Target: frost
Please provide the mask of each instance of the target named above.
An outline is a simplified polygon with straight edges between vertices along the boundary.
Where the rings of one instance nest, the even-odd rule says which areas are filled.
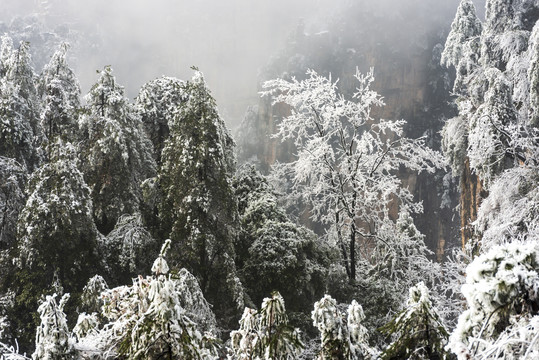
[[[152,276],[134,278],[131,286],[122,286],[101,291],[99,296],[104,300],[101,310],[101,317],[94,315],[81,315],[74,330],[78,339],[76,347],[83,354],[101,354],[103,358],[122,356],[138,359],[153,358],[161,354],[168,354],[167,356],[183,358],[216,358],[215,337],[216,325],[214,316],[209,305],[204,298],[196,279],[183,268],[178,275],[167,274],[168,264],[164,258],[171,241],[166,241],[152,271],[156,273]],[[107,323],[100,325],[95,322],[100,318],[106,319]]]
[[[446,41],[444,49],[442,53],[441,62],[446,66],[453,66],[457,67],[460,62],[465,55],[465,51],[466,43],[472,39],[480,35],[482,30],[482,25],[476,14],[475,6],[471,0],[465,0],[461,1],[454,19],[451,25],[451,30]]]
[[[402,166],[417,172],[425,171],[430,172],[443,165],[442,156],[426,147],[424,138],[410,139],[403,136],[403,120],[392,121],[384,120],[374,121],[370,113],[374,108],[383,105],[382,97],[370,88],[374,80],[373,69],[366,76],[357,71],[355,76],[358,86],[351,102],[337,92],[337,82],[319,75],[313,70],[307,71],[307,79],[299,81],[294,78],[290,81],[279,79],[269,81],[264,84],[263,96],[273,96],[273,103],[287,103],[292,109],[292,113],[280,122],[277,136],[284,140],[291,139],[298,150],[298,159],[287,164],[277,164],[274,168],[274,178],[287,179],[292,183],[292,198],[301,199],[311,206],[311,217],[315,220],[333,227],[347,273],[351,280],[355,280],[357,267],[356,254],[362,259],[360,246],[365,245],[371,238],[377,246],[383,246],[379,232],[390,220],[387,214],[391,203],[396,201],[411,212],[421,211],[421,205],[414,203],[412,194],[402,186],[394,171]]]
[[[511,243],[492,247],[489,251],[475,259],[468,267],[466,283],[462,288],[462,292],[467,301],[468,309],[460,315],[458,323],[450,338],[449,348],[458,355],[460,359],[465,359],[474,354],[482,354],[480,358],[490,358],[502,348],[505,353],[506,358],[515,359],[527,352],[527,345],[533,351],[532,347],[537,345],[510,341],[517,333],[526,334],[528,323],[536,313],[539,293],[539,246],[536,238],[533,237],[526,241],[515,240]]]
[[[41,322],[36,331],[36,349],[32,356],[33,360],[64,358],[73,352],[73,345],[67,325],[67,320],[63,310],[65,304],[69,298],[69,294],[65,294],[57,304],[56,299],[56,293],[51,296],[47,296],[38,309]]]
[[[200,73],[196,70],[193,79],[183,85],[185,99],[178,107],[169,122],[170,135],[165,141],[162,153],[159,177],[159,186],[162,192],[158,208],[163,231],[172,241],[170,254],[175,260],[183,263],[199,279],[204,279],[202,286],[209,301],[213,303],[218,314],[226,313],[230,314],[230,309],[243,308],[243,296],[239,296],[241,286],[233,260],[235,256],[233,242],[237,235],[238,223],[237,206],[231,187],[230,179],[235,169],[234,142],[222,118],[219,114],[215,102]]]
[[[229,359],[254,359],[258,360],[267,359],[284,359],[289,360],[296,359],[303,348],[303,344],[300,338],[299,330],[289,326],[283,298],[277,291],[269,298],[264,298],[260,312],[246,307],[239,322],[240,326],[239,330],[232,331],[230,335],[231,339],[231,346]]]
[[[338,358],[355,359],[373,359],[377,358],[377,352],[369,346],[367,330],[362,323],[365,317],[361,306],[354,299],[348,307],[346,315],[340,311],[336,301],[330,295],[326,295],[314,304],[314,309],[311,317],[314,325],[320,333],[321,345],[321,350],[318,359],[332,358],[336,355]]]
[[[383,359],[406,358],[419,359],[430,359],[434,358],[449,359],[449,354],[445,351],[444,347],[447,341],[448,333],[430,299],[429,291],[422,281],[409,289],[409,296],[404,310],[399,313],[388,323],[380,330],[393,335],[394,341],[385,349],[380,358]]]

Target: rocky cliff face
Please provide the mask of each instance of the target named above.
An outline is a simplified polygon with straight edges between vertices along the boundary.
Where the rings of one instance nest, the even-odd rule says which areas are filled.
[[[451,74],[439,66],[439,58],[450,21],[449,17],[445,22],[440,22],[436,29],[426,26],[408,31],[406,39],[394,44],[391,36],[375,27],[368,31],[363,29],[377,19],[370,19],[367,24],[360,22],[337,22],[326,31],[308,35],[301,27],[291,40],[286,50],[266,70],[265,78],[303,76],[309,67],[323,74],[331,73],[333,79],[339,78],[339,89],[346,94],[352,94],[354,90],[353,76],[357,67],[364,73],[374,66],[375,88],[384,98],[386,106],[375,110],[374,118],[403,119],[409,121],[406,130],[409,137],[427,136],[431,147],[440,149],[439,133],[445,118],[453,116],[450,101]],[[404,186],[411,188],[418,200],[423,202],[424,214],[416,219],[417,225],[426,236],[426,243],[441,260],[446,248],[458,245],[459,222],[454,210],[458,203],[457,184],[442,171],[432,175],[401,171],[400,175]],[[269,99],[263,97],[258,105],[248,111],[239,137],[240,161],[257,159],[262,170],[267,171],[275,161],[287,162],[293,158],[294,151],[293,146],[271,137],[275,132],[278,121],[289,113],[289,109],[279,103],[272,107]],[[384,18],[384,24],[391,21]]]

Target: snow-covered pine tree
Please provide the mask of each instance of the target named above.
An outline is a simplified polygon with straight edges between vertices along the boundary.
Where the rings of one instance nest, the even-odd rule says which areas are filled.
[[[29,45],[22,41],[18,49],[14,49],[11,38],[4,34],[2,38],[1,61],[3,75],[0,80],[0,156],[10,157],[16,160],[31,171],[39,165],[39,158],[36,146],[39,142],[39,138],[41,134],[38,121],[39,109],[35,86],[35,75],[31,66],[29,51]]]
[[[154,157],[157,163],[161,164],[161,153],[170,132],[169,125],[173,120],[174,115],[180,104],[186,100],[185,89],[184,91],[185,82],[176,78],[170,77],[161,77],[144,84],[140,90],[135,101],[135,106],[141,117],[145,130],[153,144]]]
[[[108,285],[102,276],[96,275],[89,279],[87,283],[84,287],[81,296],[81,309],[89,313],[100,313],[103,305],[103,299],[100,294],[109,289]]]
[[[394,341],[385,349],[380,358],[384,360],[395,359],[423,359],[427,360],[434,359],[448,359],[449,355],[445,348],[448,338],[448,333],[430,299],[429,291],[422,281],[415,286],[411,287],[405,309],[400,312],[387,324],[381,330],[387,333],[394,336]]]
[[[0,323],[4,323],[1,327],[6,326],[1,330],[0,341],[8,340],[12,333],[13,328],[9,324],[9,320],[5,314],[12,305],[14,294],[10,290],[12,283],[11,277],[13,273],[14,269],[11,259],[16,250],[17,240],[17,223],[19,214],[25,205],[26,201],[26,196],[24,191],[28,176],[26,169],[13,159],[0,156]]]
[[[165,142],[162,154],[162,164],[159,175],[159,184],[163,195],[159,207],[159,211],[165,233],[173,240],[170,255],[173,268],[185,267],[198,278],[206,298],[215,306],[215,311],[221,319],[231,321],[239,309],[243,308],[243,288],[237,276],[234,261],[234,242],[237,236],[238,222],[237,204],[230,181],[234,171],[233,141],[218,111],[215,103],[201,73],[197,70],[191,81],[185,84],[185,96],[189,99],[180,105],[170,125],[170,136]]]
[[[18,267],[11,279],[11,288],[16,294],[15,309],[10,320],[16,323],[16,329],[23,332],[21,341],[28,341],[29,332],[35,327],[32,315],[37,307],[37,301],[41,295],[51,291],[51,285],[56,278],[66,291],[72,293],[74,299],[73,303],[76,304],[85,281],[99,270],[100,264],[97,254],[97,231],[92,219],[92,205],[89,188],[84,181],[82,173],[78,169],[78,163],[74,146],[59,139],[49,145],[50,162],[43,165],[32,174],[27,189],[28,200],[19,215],[17,232],[18,236],[16,263]]]
[[[80,144],[80,156],[83,160],[81,169],[90,188],[94,205],[93,214],[98,229],[104,234],[109,234],[122,214],[136,214],[139,210],[141,195],[140,184],[146,179],[155,175],[156,167],[152,154],[151,145],[144,132],[141,121],[133,107],[124,96],[124,89],[117,84],[111,68],[107,66],[100,73],[99,79],[86,96],[86,112],[80,118],[79,126],[82,138]]]
[[[63,43],[60,47],[53,55],[50,61],[44,68],[38,82],[38,93],[42,100],[42,106],[40,118],[43,130],[47,138],[51,139],[55,136],[61,136],[68,141],[75,141],[78,128],[76,116],[76,112],[80,107],[80,87],[77,79],[73,71],[69,66],[67,62],[67,53],[69,46],[67,43]]]
[[[159,256],[155,261],[152,267],[153,276],[147,284],[147,306],[139,319],[133,325],[123,343],[121,351],[125,353],[131,359],[161,359],[186,358],[195,359],[201,357],[200,350],[198,344],[201,340],[201,335],[196,329],[196,324],[187,317],[185,311],[181,306],[179,295],[176,290],[175,285],[168,275],[169,269],[164,257],[167,249],[170,245],[170,239],[164,244]]]
[[[480,49],[480,36],[482,29],[482,24],[476,14],[475,6],[471,0],[462,0],[458,8],[454,20],[451,25],[451,30],[446,41],[445,47],[441,56],[441,63],[447,67],[452,66],[456,68],[457,72],[454,87],[454,91],[464,91],[463,84],[465,77],[473,72],[478,65],[478,61]]]
[[[64,294],[58,303],[56,301],[57,293],[51,296],[47,296],[39,306],[38,311],[41,322],[36,331],[36,348],[32,356],[32,360],[61,360],[74,359],[75,355],[69,329],[68,328],[66,316],[63,310],[65,305],[69,298],[69,294]]]
[[[26,169],[13,159],[0,156],[0,250],[5,250],[10,249],[16,240],[16,226],[19,213],[26,203],[26,197],[24,193],[28,175]]]
[[[107,277],[112,285],[116,285],[128,283],[132,277],[144,272],[144,269],[150,268],[152,262],[148,260],[155,258],[159,250],[157,243],[144,225],[140,214],[134,215],[122,215],[118,220],[114,229],[104,238],[103,245],[103,252],[107,266]]]
[[[0,54],[0,77],[5,77],[9,70],[11,62],[11,56],[13,49],[13,41],[11,37],[5,34],[1,37]]]

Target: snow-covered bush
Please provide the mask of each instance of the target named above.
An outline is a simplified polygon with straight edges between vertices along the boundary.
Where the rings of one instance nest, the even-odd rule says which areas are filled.
[[[278,292],[274,292],[271,297],[263,300],[261,308],[258,312],[254,309],[246,308],[239,322],[241,327],[231,333],[231,346],[229,359],[254,359],[258,360],[265,359],[278,359],[289,360],[296,359],[301,352],[304,346],[301,340],[299,330],[289,326],[283,298]]]
[[[106,282],[103,277],[99,275],[96,275],[89,279],[87,283],[84,287],[81,297],[81,303],[84,310],[89,313],[100,313],[103,305],[103,300],[101,294],[109,288]]]
[[[103,298],[102,315],[107,322],[98,328],[95,323],[95,315],[80,316],[75,331],[79,339],[76,346],[81,352],[98,354],[103,358],[123,356],[133,359],[156,359],[162,356],[176,358],[199,358],[210,359],[216,356],[215,338],[216,322],[210,306],[203,297],[198,283],[194,277],[184,270],[177,274],[171,274],[167,263],[164,258],[171,241],[167,240],[152,267],[153,276],[134,278],[132,286],[122,286],[102,291],[100,296]]]
[[[450,338],[449,348],[462,359],[466,359],[477,354],[485,354],[485,359],[493,348],[505,348],[503,356],[508,359],[518,358],[526,353],[528,345],[523,341],[513,342],[509,340],[519,334],[530,338],[529,331],[536,331],[531,324],[532,319],[537,313],[539,309],[539,243],[536,236],[525,241],[515,240],[511,243],[495,246],[486,253],[478,257],[468,266],[466,283],[462,288],[462,292],[467,301],[468,309],[460,315],[458,323]],[[508,341],[501,344],[502,338]]]
[[[319,354],[318,359],[322,360],[337,359],[375,359],[377,356],[377,352],[369,346],[367,329],[362,324],[365,317],[361,306],[354,299],[348,307],[346,314],[339,308],[335,299],[326,294],[322,299],[316,302],[312,314],[313,325],[320,331],[321,347]]]
[[[71,338],[67,323],[66,315],[63,311],[65,305],[69,298],[69,294],[64,294],[58,303],[56,301],[57,293],[47,297],[39,306],[38,311],[41,321],[36,331],[36,349],[32,356],[34,360],[70,359],[74,358],[73,340]]]

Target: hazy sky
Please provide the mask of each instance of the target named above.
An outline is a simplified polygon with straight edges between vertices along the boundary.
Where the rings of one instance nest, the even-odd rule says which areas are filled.
[[[219,106],[221,112],[230,126],[237,124],[247,106],[257,102],[257,73],[284,45],[288,36],[303,18],[307,24],[323,24],[340,5],[353,1],[364,1],[375,7],[384,6],[392,10],[405,7],[406,1],[446,1],[441,0],[190,0],[0,0],[2,4],[1,20],[8,24],[15,15],[22,16],[37,12],[48,28],[65,23],[81,32],[83,37],[91,39],[92,48],[77,49],[77,44],[73,44],[73,50],[77,55],[76,63],[72,65],[76,70],[84,95],[97,77],[95,70],[111,64],[120,83],[124,85],[128,96],[133,98],[142,84],[162,75],[189,79],[192,73],[191,66],[196,65],[202,70]],[[88,43],[80,42],[79,47],[87,47]]]
[[[303,17],[311,19],[318,14],[327,15],[331,4],[335,5],[344,0],[141,0],[51,0],[47,1],[31,0],[1,0],[2,12],[0,19],[7,23],[16,15],[23,16],[38,11],[50,28],[56,23],[69,23],[82,32],[84,36],[96,36],[99,40],[91,50],[82,52],[74,66],[85,94],[96,79],[96,71],[106,65],[112,65],[119,82],[125,86],[129,97],[134,97],[143,83],[163,75],[189,79],[192,74],[191,66],[195,65],[202,70],[224,116],[228,123],[236,123],[248,104],[257,103],[257,72],[284,44],[288,35]],[[78,52],[75,43],[73,51]]]

